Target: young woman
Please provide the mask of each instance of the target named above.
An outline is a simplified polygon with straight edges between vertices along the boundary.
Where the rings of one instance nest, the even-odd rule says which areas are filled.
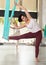
[[[27,33],[19,36],[10,36],[9,39],[20,40],[18,39],[27,38],[36,38],[35,51],[35,57],[37,62],[38,60],[39,50],[39,46],[41,42],[42,38],[42,34],[41,29],[36,21],[31,17],[26,8],[18,4],[15,5],[17,6],[22,9],[23,9],[26,15],[25,17],[23,14],[20,14],[19,18],[18,16],[18,21],[20,22],[25,21],[25,24],[18,26],[15,25],[15,27],[10,27],[14,29],[15,28],[19,29],[25,27],[29,28],[30,30],[31,31]]]

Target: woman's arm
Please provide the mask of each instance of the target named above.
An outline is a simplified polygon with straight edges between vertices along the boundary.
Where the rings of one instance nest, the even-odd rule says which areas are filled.
[[[20,29],[26,27],[26,23],[22,24],[19,25],[21,26],[15,26],[15,29]]]
[[[16,26],[12,27],[14,26],[10,26],[10,28],[15,29],[20,29],[26,27],[26,23],[22,24],[19,26],[14,25]]]
[[[19,4],[14,3],[16,4],[15,5],[22,9],[23,10],[24,10],[26,15],[29,20],[32,18],[31,16],[25,7]]]

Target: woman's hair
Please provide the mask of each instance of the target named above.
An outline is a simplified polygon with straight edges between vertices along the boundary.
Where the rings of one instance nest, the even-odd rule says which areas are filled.
[[[22,22],[21,16],[22,18],[23,14],[20,14],[18,18],[18,21],[21,22]]]
[[[21,22],[22,22],[22,21],[21,17],[26,15],[22,14],[20,14],[18,18],[18,21]]]

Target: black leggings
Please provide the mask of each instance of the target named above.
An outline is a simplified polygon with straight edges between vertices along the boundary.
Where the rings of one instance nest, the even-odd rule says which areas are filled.
[[[31,38],[36,38],[35,51],[35,57],[38,57],[39,51],[39,46],[41,42],[42,38],[42,33],[43,32],[39,31],[35,33],[31,33],[31,32],[18,36],[10,36],[9,39],[17,40],[21,39],[25,39],[26,37],[26,39]]]

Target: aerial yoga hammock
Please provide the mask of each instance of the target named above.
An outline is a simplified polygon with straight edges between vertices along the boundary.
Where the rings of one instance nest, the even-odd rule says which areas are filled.
[[[9,18],[9,12],[10,4],[10,0],[6,0],[6,5],[4,17],[4,25],[3,34],[3,38],[7,40],[8,40],[9,36],[10,23],[12,22],[10,22],[14,14],[15,9],[16,11],[16,6],[13,7],[12,12],[10,17],[10,21]],[[15,0],[16,4],[18,1],[19,0]]]

